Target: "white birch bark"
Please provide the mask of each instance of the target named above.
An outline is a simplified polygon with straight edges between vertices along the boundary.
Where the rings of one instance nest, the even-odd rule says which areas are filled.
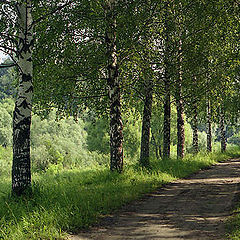
[[[116,29],[116,17],[114,12],[116,0],[106,0],[105,4],[106,24],[107,24],[106,31],[106,40],[107,54],[108,64],[107,68],[108,72],[108,85],[110,105],[110,157],[111,155],[110,164],[110,169],[113,171],[121,172],[123,168],[123,127],[121,113],[121,101],[120,84],[118,68],[117,60]]]
[[[24,193],[27,189],[30,189],[31,185],[30,143],[30,130],[31,122],[32,100],[33,88],[32,79],[33,75],[32,52],[33,43],[32,28],[32,15],[31,13],[32,9],[31,0],[25,0],[17,3],[18,17],[18,28],[19,30],[18,35],[19,39],[18,48],[18,54],[16,57],[20,72],[20,78],[18,91],[18,95],[15,103],[15,107],[13,115],[13,154],[12,177],[12,187],[13,193],[20,195]]]

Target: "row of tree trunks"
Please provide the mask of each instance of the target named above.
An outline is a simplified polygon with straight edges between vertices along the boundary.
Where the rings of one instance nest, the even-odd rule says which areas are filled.
[[[108,64],[107,68],[108,74],[107,85],[108,83],[110,106],[110,169],[113,171],[122,172],[123,168],[123,126],[121,114],[121,100],[120,83],[118,66],[117,62],[116,27],[117,23],[116,22],[116,17],[114,13],[114,10],[116,2],[114,0],[110,1],[105,1],[105,10],[107,26],[106,31],[106,38],[105,38],[107,50],[107,54]]]
[[[32,6],[30,0],[25,0],[17,4],[19,24],[19,49],[17,59],[20,71],[20,82],[13,117],[13,155],[12,178],[12,187],[13,193],[20,195],[28,189],[31,189],[31,175],[30,152],[30,132],[32,105],[33,83],[32,84],[33,76],[32,53],[33,46],[32,25],[32,13],[31,15]],[[116,29],[117,25],[114,10],[116,1],[112,0],[106,0],[104,4],[107,24],[106,31],[106,37],[105,39],[107,51],[106,55],[108,60],[107,69],[107,83],[109,90],[110,112],[110,152],[111,156],[110,163],[110,169],[113,171],[122,172],[123,168],[123,127],[121,113],[121,98],[119,72],[118,67]],[[151,79],[149,79],[147,84],[144,105],[142,129],[140,164],[145,167],[149,166],[149,150],[153,91]],[[179,75],[176,81],[176,94],[175,94],[177,110],[177,134],[178,138],[177,149],[177,155],[180,159],[184,157],[184,146],[185,142],[184,123],[184,116],[183,118],[184,109],[182,97],[182,72],[181,41],[179,47]],[[170,158],[170,127],[171,115],[170,92],[170,79],[168,75],[167,63],[166,65],[164,82],[165,88],[164,115],[164,126],[163,157]],[[195,105],[193,127],[193,141],[194,151],[198,152],[197,112],[197,107]],[[224,115],[221,111],[220,123],[221,137],[221,150],[226,151],[226,140],[224,128]],[[208,151],[211,151],[211,116],[208,119]],[[210,116],[210,106],[208,112]]]
[[[145,95],[144,106],[142,123],[142,127],[141,144],[140,161],[140,165],[144,167],[148,167],[150,165],[149,158],[149,154],[150,136],[151,120],[152,108],[153,88],[151,79],[147,79],[145,89]]]
[[[31,190],[31,175],[30,152],[30,131],[31,121],[32,103],[33,85],[32,81],[33,77],[32,51],[33,47],[32,24],[32,15],[31,13],[32,9],[31,0],[26,0],[16,4],[18,14],[19,34],[19,49],[18,54],[16,57],[20,72],[20,79],[18,91],[18,95],[15,103],[15,107],[13,115],[13,154],[12,177],[12,190],[14,194],[21,195],[25,193],[26,191]]]

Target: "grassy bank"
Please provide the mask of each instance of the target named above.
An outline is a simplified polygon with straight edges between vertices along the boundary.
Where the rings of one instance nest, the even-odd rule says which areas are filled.
[[[240,240],[240,196],[238,196],[238,203],[236,207],[233,212],[232,216],[228,219],[226,223],[227,235],[227,239],[232,240]]]
[[[227,222],[227,239],[235,240],[239,240],[240,238],[240,209],[240,205],[234,212],[232,217],[229,218]]]
[[[145,193],[152,191],[163,184],[188,175],[210,165],[214,164],[218,161],[222,161],[234,157],[239,156],[240,150],[235,148],[225,154],[213,153],[208,155],[204,154],[200,154],[194,157],[189,155],[184,160],[178,160],[174,159],[163,161],[152,161],[152,170],[143,170],[135,166],[127,166],[123,174],[110,173],[106,168],[78,170],[78,169],[55,171],[52,169],[41,175],[37,174],[33,175],[33,195],[28,198],[14,198],[10,196],[10,181],[9,177],[0,177],[0,214],[1,218],[0,223],[0,239],[22,240],[31,239],[64,239],[66,232],[76,232],[80,229],[85,228],[97,221],[103,215],[111,212],[124,204],[140,197]]]

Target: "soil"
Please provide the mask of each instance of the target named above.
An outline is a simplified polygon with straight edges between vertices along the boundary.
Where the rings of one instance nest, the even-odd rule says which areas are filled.
[[[126,206],[116,213],[110,216],[106,216],[99,224],[86,231],[70,237],[71,240],[110,240],[147,239],[177,240],[181,239],[200,240],[215,240],[226,239],[225,228],[224,222],[232,213],[233,208],[239,199],[240,187],[240,159],[235,159],[220,163],[205,170],[203,170],[185,179],[178,180],[165,186],[154,192],[145,196],[140,200]]]

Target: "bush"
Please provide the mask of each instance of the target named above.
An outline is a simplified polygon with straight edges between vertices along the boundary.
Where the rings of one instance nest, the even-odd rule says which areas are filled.
[[[3,175],[9,176],[11,173],[12,157],[12,149],[8,147],[6,148],[5,148],[1,146],[0,147],[0,176]]]
[[[77,123],[72,117],[56,121],[56,110],[50,113],[47,119],[42,120],[39,116],[34,115],[32,123],[32,134],[31,139],[32,153],[32,157],[33,167],[37,170],[46,170],[51,165],[57,165],[59,164],[65,167],[80,166],[78,167],[92,165],[92,160],[89,159],[91,154],[87,147],[86,138],[87,140],[87,133],[84,129],[85,125],[83,121],[80,118]]]
[[[240,145],[240,136],[239,135],[235,135],[233,136],[228,139],[228,143],[238,145]]]
[[[11,146],[12,144],[12,114],[14,106],[14,101],[11,99],[4,99],[0,104],[0,145],[5,146]]]

